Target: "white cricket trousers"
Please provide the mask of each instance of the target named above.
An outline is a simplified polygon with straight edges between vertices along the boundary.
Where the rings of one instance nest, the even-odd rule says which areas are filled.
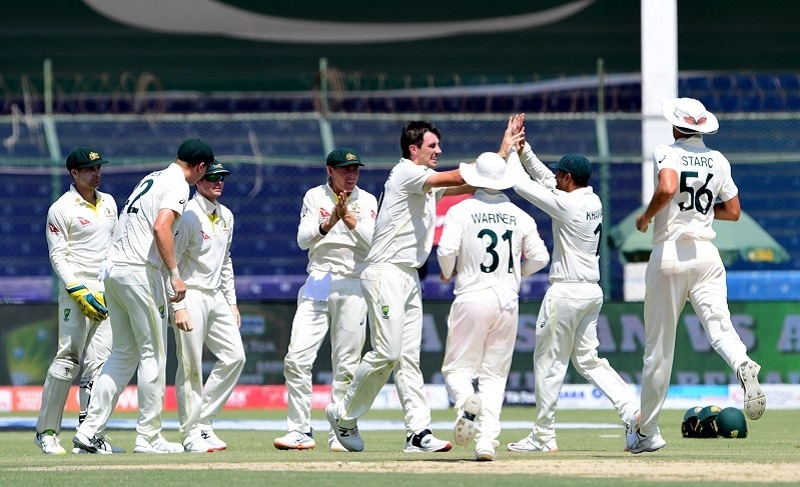
[[[59,291],[58,300],[58,347],[54,360],[67,360],[81,365],[81,392],[85,392],[96,378],[111,349],[111,330],[109,321],[95,322],[85,316],[66,290],[62,287]],[[48,373],[43,387],[42,403],[37,422],[37,433],[53,429],[56,434],[60,433],[64,409],[71,384],[57,379]],[[95,292],[103,289],[94,276],[77,274],[89,291]],[[84,411],[87,405],[81,402],[81,407]]]
[[[460,410],[470,395],[474,394],[473,379],[478,378],[478,393],[481,399],[480,421],[476,441],[487,440],[498,446],[497,439],[501,431],[500,418],[506,384],[512,361],[518,326],[518,301],[515,299],[504,307],[500,305],[499,299],[492,292],[482,292],[457,295],[452,305],[448,321],[448,334],[442,370],[446,387],[456,410]]]
[[[238,325],[229,305],[220,290],[208,291],[188,288],[185,297],[186,307],[193,329],[190,333],[173,328],[176,339],[177,369],[175,381],[178,408],[179,432],[182,440],[200,435],[201,431],[211,429],[212,423],[223,407],[232,393],[238,381],[245,363],[245,353]],[[204,385],[202,362],[204,344],[217,359]]]
[[[430,411],[425,394],[424,381],[420,367],[420,352],[422,329],[422,304],[420,284],[417,269],[393,264],[370,264],[361,274],[362,290],[367,303],[372,350],[366,353],[357,369],[350,387],[338,407],[337,416],[344,427],[354,427],[357,419],[369,410],[378,394],[393,371],[397,393],[404,410],[404,418],[407,434],[414,434],[430,427]]]
[[[734,371],[740,364],[749,360],[745,346],[732,324],[727,302],[726,272],[718,251],[711,241],[682,240],[661,242],[655,245],[646,270],[646,292],[644,305],[645,349],[641,389],[642,411],[639,430],[644,436],[651,436],[658,433],[658,419],[668,391],[674,358],[676,334],[678,320],[688,298],[703,326],[712,346]]]
[[[107,361],[103,366],[94,386],[86,420],[78,427],[78,431],[90,437],[103,430],[122,392],[129,382],[134,372],[137,371],[137,389],[139,413],[137,433],[151,441],[157,439],[161,431],[161,412],[164,398],[166,357],[165,348],[167,317],[165,288],[161,271],[149,265],[133,266],[117,264],[105,282],[105,293],[112,332],[112,349]]]
[[[330,330],[332,379],[331,386],[331,402],[337,403],[342,400],[351,382],[360,361],[366,334],[366,321],[367,307],[362,293],[360,279],[332,276],[328,301],[317,301],[303,297],[305,285],[298,291],[297,306],[292,325],[291,336],[287,354],[284,361],[284,374],[288,394],[287,431],[311,432],[312,378],[312,366],[326,335]]]
[[[640,406],[633,390],[606,361],[598,356],[597,322],[603,302],[602,290],[598,284],[587,282],[578,283],[553,282],[545,295],[536,321],[536,341],[534,353],[535,393],[537,416],[532,432],[544,445],[555,440],[555,422],[556,408],[570,360],[577,372],[606,395],[622,420],[634,415]]]

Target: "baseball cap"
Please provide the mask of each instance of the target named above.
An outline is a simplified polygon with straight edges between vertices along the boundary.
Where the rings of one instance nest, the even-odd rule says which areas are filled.
[[[358,154],[353,149],[345,147],[340,147],[329,153],[326,159],[326,165],[334,167],[343,167],[352,165],[365,166],[361,162]]]
[[[206,143],[199,139],[187,139],[179,147],[177,153],[177,158],[192,165],[196,165],[204,162],[209,166],[214,162],[215,162],[212,148]]]
[[[669,122],[681,132],[685,134],[711,134],[716,133],[719,127],[719,123],[717,117],[712,113],[707,111],[703,103],[698,100],[690,98],[676,98],[662,101],[662,114]]]
[[[206,176],[217,174],[222,175],[227,175],[231,172],[225,168],[221,163],[215,160],[214,162],[210,164],[205,173],[205,177]]]
[[[588,181],[591,176],[592,172],[591,164],[587,158],[580,154],[566,154],[556,163],[550,165],[550,168],[563,171],[572,174],[575,179],[579,181]]]
[[[70,152],[66,159],[66,167],[68,170],[75,169],[79,169],[92,167],[103,164],[108,163],[96,150],[88,147],[80,147]]]
[[[516,179],[510,170],[506,170],[508,166],[503,158],[499,154],[492,152],[485,152],[480,155],[474,164],[466,163],[461,163],[459,167],[460,173],[465,182],[471,186],[478,188],[487,188],[501,190],[514,186]]]

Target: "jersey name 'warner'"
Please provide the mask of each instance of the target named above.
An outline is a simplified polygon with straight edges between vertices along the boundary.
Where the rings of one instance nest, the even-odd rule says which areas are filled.
[[[475,213],[471,214],[472,219],[474,223],[495,223],[502,222],[509,225],[517,225],[516,217],[513,215],[502,213],[486,213],[482,212],[480,213]]]

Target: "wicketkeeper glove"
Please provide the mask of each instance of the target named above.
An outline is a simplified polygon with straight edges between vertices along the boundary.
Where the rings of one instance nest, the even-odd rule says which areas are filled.
[[[81,282],[74,282],[66,285],[66,290],[79,307],[85,316],[94,321],[104,321],[108,316],[108,310],[106,306],[103,293],[99,291],[93,295]]]

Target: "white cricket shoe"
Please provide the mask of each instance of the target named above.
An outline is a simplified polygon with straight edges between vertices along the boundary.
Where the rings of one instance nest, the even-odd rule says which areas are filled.
[[[182,443],[168,442],[160,433],[153,441],[142,435],[137,436],[135,442],[134,453],[168,454],[169,453],[184,453],[184,447]]]
[[[76,434],[73,438],[73,453],[76,448],[87,453],[98,454],[113,454],[113,449],[107,446],[103,435],[90,437],[76,430]]]
[[[476,445],[475,454],[475,461],[492,461],[496,460],[496,453],[494,445],[489,441],[478,441]]]
[[[332,431],[328,440],[330,452],[346,452],[348,451],[339,441],[333,432]]]
[[[183,444],[184,451],[190,453],[211,453],[215,451],[215,449],[213,445],[201,436],[195,436],[186,439]]]
[[[454,426],[453,435],[455,444],[462,446],[469,444],[473,439],[476,433],[476,420],[481,410],[481,400],[480,396],[476,394],[472,394],[466,400],[464,404],[460,409],[457,419]]]
[[[544,442],[540,439],[533,436],[533,432],[518,442],[509,443],[507,446],[508,451],[527,452],[558,452],[558,447],[555,438],[553,438]]]
[[[634,454],[645,452],[654,452],[666,446],[666,442],[659,433],[648,437],[641,434],[638,429],[630,434],[626,435],[626,444],[629,451]]]
[[[626,432],[626,435],[630,434],[634,432],[638,429],[641,418],[641,411],[642,410],[638,409],[624,419],[624,424]]]
[[[41,433],[37,432],[34,437],[34,441],[37,446],[41,448],[43,454],[54,455],[61,455],[66,454],[66,450],[61,445],[57,434],[52,430],[47,430]]]
[[[450,442],[438,439],[433,434],[430,429],[425,429],[415,434],[407,436],[404,452],[409,453],[436,452],[448,452],[452,447]]]
[[[744,390],[744,409],[746,413],[751,420],[757,420],[762,416],[766,408],[766,398],[758,381],[758,374],[761,370],[761,366],[752,360],[742,363],[737,370],[737,376],[741,385]]]
[[[336,414],[336,405],[332,403],[326,407],[326,417],[340,444],[348,451],[353,451],[358,452],[363,451],[364,447],[363,439],[360,435],[357,425],[355,425],[351,428],[347,428],[339,426]]]
[[[104,441],[99,445],[106,453],[115,454],[121,454],[126,453],[125,449],[120,447],[114,446],[111,444],[109,436],[103,433],[96,435],[96,436]],[[74,454],[87,454],[91,452],[89,452],[83,449],[74,446],[71,452]]]
[[[297,450],[314,449],[316,445],[315,441],[311,435],[296,431],[289,431],[286,435],[274,439],[273,444],[276,449],[285,450],[295,449]]]
[[[213,446],[216,451],[224,450],[227,448],[227,444],[217,436],[213,430],[209,429],[210,430],[202,430],[200,434],[203,439],[204,439]]]

